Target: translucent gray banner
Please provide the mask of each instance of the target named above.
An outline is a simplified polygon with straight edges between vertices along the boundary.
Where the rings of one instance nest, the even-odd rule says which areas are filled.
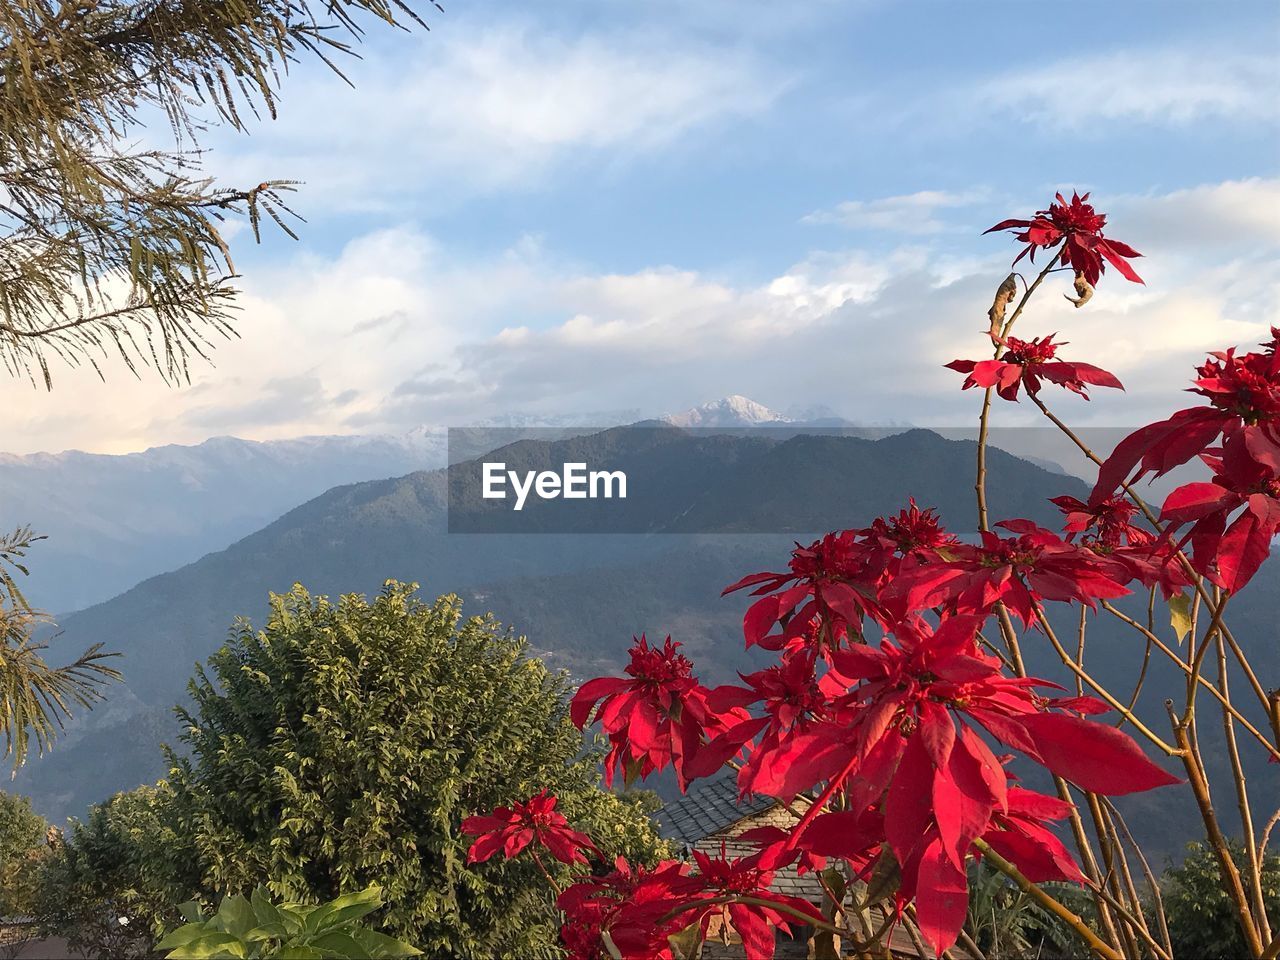
[[[453,428],[449,429],[448,528],[450,533],[798,534],[865,525],[877,516],[898,512],[913,496],[920,506],[937,508],[949,528],[960,534],[975,529],[976,428],[777,426],[684,429],[652,422],[623,427],[525,428]],[[1061,513],[1048,499],[1065,494],[1086,499],[1097,468],[1073,440],[1051,427],[992,429],[987,467],[988,498],[993,519],[1025,517],[1057,529]],[[1079,431],[1079,440],[1102,458],[1132,429],[1095,428]],[[1175,484],[1204,477],[1204,469],[1192,465],[1143,490],[1157,504]]]

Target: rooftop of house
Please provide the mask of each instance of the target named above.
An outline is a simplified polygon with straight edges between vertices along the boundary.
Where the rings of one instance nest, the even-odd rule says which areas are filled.
[[[736,777],[729,775],[695,784],[681,799],[665,805],[654,815],[662,838],[692,845],[722,831],[745,818],[766,811],[777,803],[769,797],[758,797],[747,801],[739,800]]]

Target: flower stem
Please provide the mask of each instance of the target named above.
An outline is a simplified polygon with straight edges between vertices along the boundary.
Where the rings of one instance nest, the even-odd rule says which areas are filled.
[[[1107,960],[1125,960],[1120,954],[1098,937],[1078,915],[1030,881],[1011,863],[998,854],[984,841],[979,838],[974,840],[974,845],[991,865],[1011,879],[1020,889],[1043,907],[1061,919],[1076,932],[1095,954]]]

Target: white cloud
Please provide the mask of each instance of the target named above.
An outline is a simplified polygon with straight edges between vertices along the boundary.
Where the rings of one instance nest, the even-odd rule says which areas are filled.
[[[1112,222],[1123,223],[1126,234],[1148,238],[1162,249],[1192,249],[1221,251],[1227,249],[1255,250],[1280,246],[1280,179],[1252,178],[1198,186],[1162,194],[1133,195],[1116,197],[1107,204]]]
[[[872,229],[912,234],[933,234],[949,229],[947,223],[935,214],[942,210],[967,206],[982,200],[987,195],[982,191],[970,191],[955,193],[933,190],[926,190],[913,193],[870,200],[853,200],[843,202],[830,209],[815,211],[802,218],[802,222],[816,224],[836,224],[853,229]]]
[[[1258,55],[1226,49],[1180,48],[1174,49],[1125,50],[1088,57],[1077,57],[995,76],[965,97],[980,109],[1018,115],[1019,119],[1077,133],[1086,133],[1101,121],[1125,121],[1158,124],[1186,124],[1210,118],[1275,123],[1275,96],[1280,84],[1280,62],[1272,55]]]
[[[173,390],[111,370],[106,384],[69,372],[48,396],[12,382],[0,384],[0,404],[8,411],[5,447],[15,452],[78,446],[110,452],[229,433],[261,439],[314,433],[400,431],[424,423],[459,424],[502,412],[554,413],[624,407],[660,414],[728,394],[744,394],[775,408],[823,403],[861,421],[968,426],[974,417],[973,399],[943,362],[981,354],[986,309],[1008,259],[941,259],[927,248],[911,246],[876,255],[855,249],[815,253],[771,276],[749,281],[668,266],[606,275],[560,260],[527,239],[483,261],[458,262],[422,233],[405,227],[360,237],[332,259],[303,254],[279,270],[254,273],[239,326],[243,338],[218,349],[218,368],[200,370],[192,388]],[[1076,311],[1061,295],[1070,289],[1065,274],[1052,277],[1018,326],[1024,337],[1056,332],[1070,344],[1063,356],[1100,363],[1123,379],[1128,393],[1096,390],[1093,404],[1050,393],[1054,407],[1080,425],[1134,425],[1183,406],[1191,369],[1210,348],[1258,342],[1280,318],[1280,271],[1274,235],[1255,229],[1251,251],[1221,250],[1211,243],[1161,243],[1152,231],[1159,225],[1195,236],[1240,229],[1252,201],[1275,187],[1246,181],[1118,200],[1124,239],[1144,243],[1143,287],[1108,273],[1089,307]],[[1035,422],[1033,407],[1001,408],[1004,424]]]
[[[310,63],[291,78],[280,120],[257,127],[246,151],[244,139],[220,139],[213,161],[217,172],[231,182],[254,182],[279,170],[308,182],[308,195],[322,196],[328,209],[392,208],[408,193],[417,203],[441,204],[462,194],[529,185],[559,168],[577,169],[584,160],[623,158],[670,146],[704,127],[766,110],[789,84],[778,71],[747,52],[639,31],[617,36],[587,34],[570,38],[527,27],[510,26],[478,30],[446,23],[424,37],[408,40],[385,55],[349,67],[355,90]]]

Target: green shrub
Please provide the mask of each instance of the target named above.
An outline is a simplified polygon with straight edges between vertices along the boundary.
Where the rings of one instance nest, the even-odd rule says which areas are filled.
[[[30,915],[34,910],[38,868],[48,850],[44,842],[47,825],[43,818],[34,812],[27,798],[0,791],[0,918]]]
[[[1188,854],[1181,865],[1167,868],[1161,882],[1165,911],[1175,957],[1195,957],[1204,960],[1232,960],[1250,955],[1232,907],[1221,885],[1221,873],[1216,854],[1204,843],[1194,842],[1187,845]],[[1262,866],[1263,895],[1269,917],[1280,916],[1280,857],[1273,854],[1265,857]],[[1243,879],[1245,875],[1244,849],[1239,842],[1231,841],[1230,850]]]
[[[36,914],[46,935],[64,936],[74,950],[93,956],[124,957],[149,955],[156,936],[182,919],[175,905],[187,899],[198,889],[199,878],[192,842],[176,829],[174,795],[165,783],[122,793],[92,808],[83,822],[73,821],[67,841],[56,845],[40,871]]]
[[[614,795],[599,789],[598,751],[587,749],[567,715],[568,681],[526,655],[526,644],[488,615],[464,619],[456,596],[421,603],[410,586],[390,582],[374,600],[345,595],[336,604],[301,589],[273,598],[270,617],[260,633],[242,621],[190,684],[192,707],[180,713],[188,756],[169,755],[172,766],[168,782],[115,797],[74,828],[65,853],[48,873],[45,922],[74,932],[73,944],[106,955],[150,949],[149,936],[180,921],[171,906],[193,898],[205,906],[260,886],[281,900],[316,903],[377,884],[385,904],[369,920],[377,930],[436,954],[457,957],[554,956],[557,921],[545,880],[531,863],[497,861],[467,868],[468,838],[458,832],[463,817],[526,798],[544,786],[560,796],[559,810],[594,837],[605,855],[652,862],[664,848],[645,812],[645,795]],[[128,943],[111,921],[128,917]],[[569,868],[556,865],[562,882]]]
[[[373,931],[358,921],[382,906],[379,887],[373,886],[317,906],[294,902],[274,904],[262,888],[255,889],[249,899],[239,895],[225,898],[215,914],[207,918],[196,903],[184,904],[184,913],[190,922],[166,935],[157,945],[157,950],[167,951],[168,960],[190,960],[194,958],[289,958],[293,960],[311,960],[315,958],[351,958],[355,960],[377,960],[415,956],[422,952],[410,945]]]

